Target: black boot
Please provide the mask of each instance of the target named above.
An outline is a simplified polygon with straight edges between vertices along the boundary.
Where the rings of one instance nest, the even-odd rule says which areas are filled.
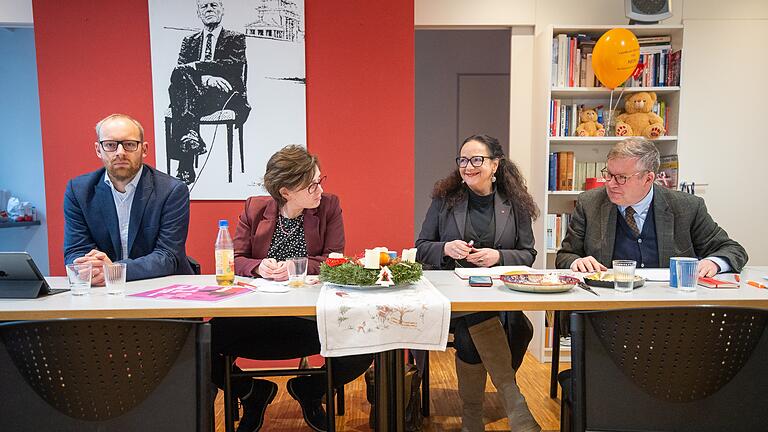
[[[254,432],[260,430],[263,424],[265,411],[267,407],[274,399],[278,389],[276,384],[266,380],[256,379],[252,381],[252,388],[246,395],[239,396],[243,409],[243,415],[236,432]]]

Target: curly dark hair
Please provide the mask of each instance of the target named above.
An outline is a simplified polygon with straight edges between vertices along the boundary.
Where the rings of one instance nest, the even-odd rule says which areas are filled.
[[[469,136],[462,143],[461,148],[469,142],[474,141],[480,142],[486,146],[492,158],[499,160],[499,165],[495,175],[497,180],[495,183],[497,191],[510,200],[519,210],[523,214],[535,220],[539,215],[539,210],[533,198],[527,189],[526,181],[515,163],[506,158],[498,139],[482,134]],[[467,189],[464,185],[459,170],[457,168],[448,176],[436,182],[432,194],[432,198],[439,198],[444,200],[447,206],[451,208],[461,201],[467,199]]]

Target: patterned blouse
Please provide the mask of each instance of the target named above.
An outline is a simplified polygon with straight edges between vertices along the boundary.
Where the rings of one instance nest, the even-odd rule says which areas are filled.
[[[273,258],[278,261],[284,261],[290,258],[297,257],[307,257],[307,249],[303,224],[303,213],[296,218],[290,219],[279,214],[278,219],[271,241],[270,247],[267,254],[267,258]]]

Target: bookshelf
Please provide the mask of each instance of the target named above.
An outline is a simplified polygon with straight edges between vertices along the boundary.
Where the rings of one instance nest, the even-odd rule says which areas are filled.
[[[553,25],[536,33],[534,49],[534,75],[533,152],[530,185],[542,215],[534,224],[537,251],[542,258],[534,264],[540,268],[554,268],[559,243],[548,242],[547,236],[552,227],[549,215],[570,214],[584,185],[575,183],[569,190],[550,190],[550,153],[571,152],[575,161],[583,163],[581,169],[589,173],[592,168],[599,177],[600,163],[605,163],[605,158],[611,146],[625,138],[612,136],[594,137],[576,137],[573,130],[579,121],[571,121],[568,133],[553,126],[554,117],[550,112],[556,99],[574,117],[581,106],[588,108],[604,106],[606,117],[610,98],[610,89],[592,86],[587,75],[582,83],[579,75],[574,74],[573,86],[561,85],[560,69],[553,67],[554,54],[561,55],[557,43],[553,48],[553,42],[560,34],[572,37],[582,34],[595,41],[606,31],[618,27],[630,29],[639,39],[657,36],[668,37],[668,42],[658,42],[669,46],[670,53],[682,49],[684,27],[680,25],[644,25],[640,26],[590,25]],[[664,102],[663,110],[667,132],[664,136],[654,140],[662,155],[677,155],[681,85],[665,86],[626,87],[617,108],[623,111],[623,106],[627,96],[638,91],[656,92],[659,102]],[[546,326],[547,320],[544,312],[528,313],[534,325],[534,339],[529,347],[536,358],[543,362],[551,360],[551,328]],[[570,353],[568,347],[561,346],[561,359],[568,362]],[[613,97],[614,105],[622,89],[617,87]],[[602,118],[602,123],[608,130],[607,118]],[[582,61],[580,66],[586,67],[588,61]],[[580,47],[578,40],[573,46]],[[666,74],[663,79],[668,82]],[[647,79],[648,84],[654,80]]]

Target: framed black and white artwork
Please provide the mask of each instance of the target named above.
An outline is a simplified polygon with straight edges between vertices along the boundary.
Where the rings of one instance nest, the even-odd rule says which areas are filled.
[[[236,200],[265,193],[261,183],[266,163],[273,153],[288,144],[306,145],[306,106],[304,22],[304,0],[149,0],[149,8],[156,156],[156,168],[189,184],[191,200]]]

